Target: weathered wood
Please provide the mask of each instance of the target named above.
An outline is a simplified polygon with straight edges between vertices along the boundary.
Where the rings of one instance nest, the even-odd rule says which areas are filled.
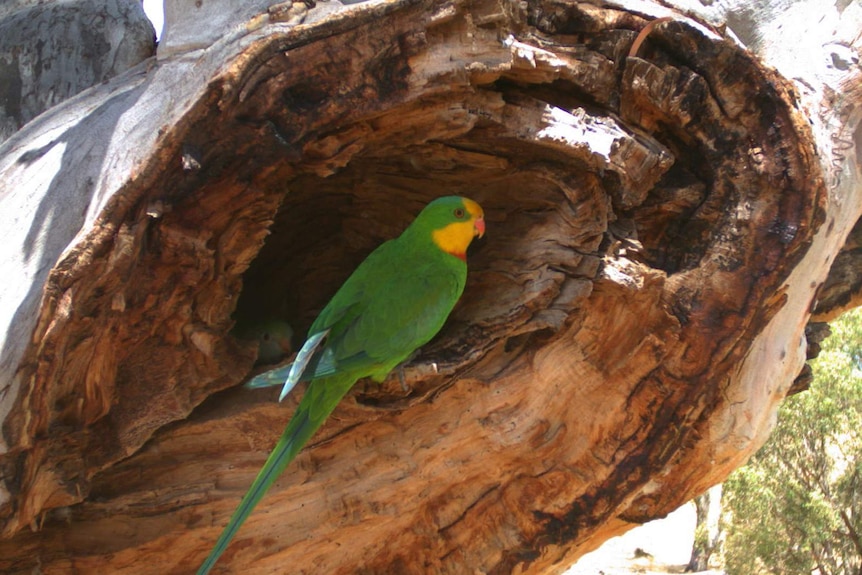
[[[408,573],[556,572],[612,535],[668,512],[724,477],[766,439],[778,404],[804,366],[804,331],[818,288],[862,208],[853,178],[828,182],[823,136],[810,109],[816,99],[695,18],[644,4],[636,12],[605,4],[420,1],[311,8],[297,2],[256,18],[204,51],[154,62],[151,69],[93,90],[87,99],[53,111],[0,146],[0,178],[10,182],[2,201],[23,197],[25,181],[45,197],[76,193],[83,210],[50,236],[39,262],[24,262],[30,288],[13,318],[25,345],[4,346],[3,440],[2,571],[188,573],[201,561],[288,420],[297,397],[278,405],[272,393],[235,388],[251,371],[253,351],[229,335],[234,309],[267,310],[289,318],[300,334],[355,265],[379,242],[397,234],[428,199],[448,192],[470,195],[485,207],[489,235],[471,252],[468,288],[445,329],[406,369],[407,392],[396,379],[378,386],[361,382],[275,486],[223,557],[224,572]],[[50,164],[57,126],[65,116],[78,127],[68,146],[102,132],[126,135],[122,144],[109,136],[89,162]],[[835,112],[851,135],[859,124],[858,101],[848,98]],[[640,29],[667,14],[634,56],[627,55]],[[94,178],[85,192],[61,177]],[[851,173],[858,159],[847,153],[839,158]]]

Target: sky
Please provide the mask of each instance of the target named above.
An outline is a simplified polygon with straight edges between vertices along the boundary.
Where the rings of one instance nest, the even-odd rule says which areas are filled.
[[[160,38],[162,30],[164,17],[163,14],[163,0],[143,0],[143,7],[146,14],[152,22],[156,32],[157,39]]]

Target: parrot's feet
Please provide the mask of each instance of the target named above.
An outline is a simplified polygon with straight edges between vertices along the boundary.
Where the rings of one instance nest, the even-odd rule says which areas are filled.
[[[401,389],[405,394],[409,393],[410,389],[406,382],[404,365],[404,362],[397,367],[398,373],[398,377]]]
[[[401,388],[404,393],[408,393],[411,389],[408,385],[406,381],[406,373],[405,368],[413,359],[419,355],[420,350],[416,349],[408,357],[397,366],[398,377]]]

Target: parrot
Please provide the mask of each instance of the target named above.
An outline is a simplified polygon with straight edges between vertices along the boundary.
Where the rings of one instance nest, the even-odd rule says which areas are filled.
[[[339,402],[358,380],[367,377],[381,383],[392,370],[438,333],[463,292],[467,275],[466,251],[474,238],[485,236],[484,212],[477,202],[460,196],[444,196],[428,203],[400,236],[383,243],[368,255],[341,286],[310,327],[306,341],[291,364],[256,377],[252,387],[271,385],[274,380],[284,384],[279,401],[300,381],[309,382],[304,395],[273,450],[196,574],[207,575],[241,526],[272,484],[327,418]]]
[[[234,335],[239,339],[257,341],[258,347],[258,352],[255,365],[259,365],[276,363],[290,355],[292,348],[293,329],[286,321],[276,318],[268,318],[250,321],[246,320],[238,321],[233,330]]]

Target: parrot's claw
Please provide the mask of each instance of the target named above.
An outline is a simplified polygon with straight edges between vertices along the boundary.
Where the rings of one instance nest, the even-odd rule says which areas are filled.
[[[398,377],[401,388],[404,393],[409,393],[410,389],[406,382],[404,364],[401,364],[398,368]]]

